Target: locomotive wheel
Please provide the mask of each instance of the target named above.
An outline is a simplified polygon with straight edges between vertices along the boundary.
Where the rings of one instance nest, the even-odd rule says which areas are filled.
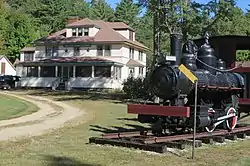
[[[227,120],[226,121],[226,126],[228,130],[233,130],[235,127],[237,123],[237,119],[238,121],[237,116],[238,115],[235,115],[235,116]],[[228,109],[227,114],[228,115],[232,114],[236,114],[236,111],[235,108],[232,107]]]

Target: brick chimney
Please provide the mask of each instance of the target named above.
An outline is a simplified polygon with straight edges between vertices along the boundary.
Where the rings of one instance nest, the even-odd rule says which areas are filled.
[[[72,16],[67,19],[67,24],[69,24],[79,21],[79,17],[77,16]]]

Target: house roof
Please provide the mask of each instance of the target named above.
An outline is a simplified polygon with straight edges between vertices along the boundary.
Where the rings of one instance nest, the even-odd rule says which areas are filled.
[[[132,31],[136,31],[135,30],[126,24],[122,22],[107,22],[107,24],[111,27],[116,30],[123,29],[128,29]]]
[[[21,51],[34,52],[35,51],[35,47],[23,47],[25,48],[21,49]]]
[[[67,25],[66,27],[83,26],[88,26],[93,25],[99,28],[100,28],[96,35],[92,37],[87,36],[77,37],[67,37],[64,35],[66,31],[66,29],[64,29],[55,33],[50,35],[50,36],[39,39],[34,42],[37,43],[43,43],[41,44],[50,43],[64,44],[69,43],[119,43],[124,43],[132,46],[136,46],[140,48],[141,49],[148,50],[149,48],[137,41],[133,41],[128,39],[117,32],[113,29],[125,28],[129,28],[130,27],[125,24],[120,22],[115,23],[105,22],[102,20],[91,20],[87,18],[75,22]]]
[[[0,60],[3,58],[5,58],[7,61],[11,66],[14,70],[16,70],[15,66],[11,63],[9,59],[4,55],[0,55]]]
[[[126,65],[129,67],[143,67],[146,66],[133,59],[130,59],[127,63]]]
[[[122,64],[120,63],[115,62],[111,60],[108,60],[104,58],[100,57],[52,57],[54,58],[41,59],[43,60],[35,61],[27,61],[17,63],[19,64],[28,64],[26,65],[33,64],[48,64],[55,65],[57,63],[61,64],[64,63],[78,63],[84,65],[89,64],[94,65],[92,64],[107,65],[115,65],[122,66]]]
[[[87,18],[83,19],[80,20],[67,25],[65,26],[68,27],[72,27],[87,26],[91,26],[89,27],[93,26],[97,26],[99,29],[100,27],[99,28],[96,24],[95,25],[93,21]]]
[[[13,64],[14,66],[20,62],[21,61],[17,58],[14,62]]]

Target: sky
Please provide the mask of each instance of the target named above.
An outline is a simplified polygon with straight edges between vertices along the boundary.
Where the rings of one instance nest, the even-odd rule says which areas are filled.
[[[250,7],[248,7],[248,4],[250,4],[250,1],[248,0],[237,0],[237,6],[238,6],[244,11],[246,11],[246,9],[250,9]],[[106,2],[110,4],[112,8],[115,8],[117,3],[121,2],[119,1],[121,0],[106,0]],[[200,3],[206,3],[210,0],[194,0]]]

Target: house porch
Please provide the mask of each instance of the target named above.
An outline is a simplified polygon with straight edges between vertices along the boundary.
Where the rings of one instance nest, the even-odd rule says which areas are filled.
[[[36,62],[26,62],[17,64],[17,75],[22,76],[21,80],[17,86],[20,87],[48,88],[56,89],[61,86],[67,90],[78,88],[109,88],[113,89],[118,88],[122,88],[121,71],[122,64],[110,61],[104,60],[99,60],[91,58],[82,58],[81,61],[66,61],[62,61],[62,57],[59,61],[50,59],[48,62],[47,60]]]

